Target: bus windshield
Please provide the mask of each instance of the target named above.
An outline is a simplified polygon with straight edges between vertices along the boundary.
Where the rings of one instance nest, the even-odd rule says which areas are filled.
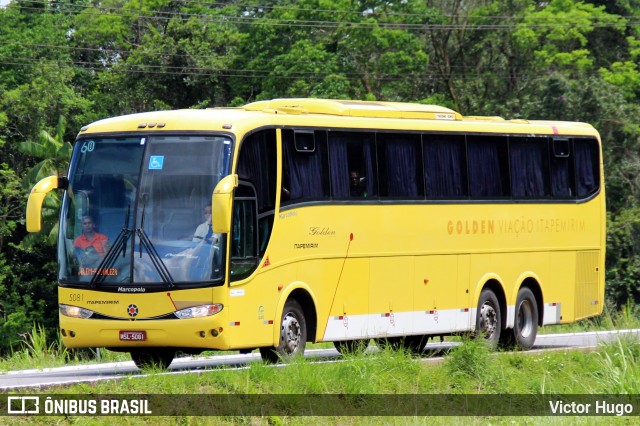
[[[62,285],[118,286],[119,291],[128,291],[123,285],[162,287],[197,285],[221,281],[223,277],[224,236],[211,232],[211,195],[216,184],[229,173],[231,139],[225,136],[158,136],[154,136],[110,137],[77,140],[75,144],[69,174],[69,186],[63,201],[59,239],[59,278]]]

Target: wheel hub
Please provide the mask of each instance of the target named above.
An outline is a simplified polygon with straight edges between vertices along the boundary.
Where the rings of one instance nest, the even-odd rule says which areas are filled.
[[[488,337],[492,336],[496,329],[497,321],[497,314],[495,309],[489,304],[484,304],[481,309],[480,317],[481,319],[481,331],[485,332]]]
[[[520,335],[526,338],[532,333],[533,326],[532,321],[532,307],[528,301],[524,300],[520,305],[518,311],[518,324]]]
[[[301,333],[300,324],[295,317],[290,315],[286,315],[283,319],[282,328],[283,328],[284,350],[289,354],[293,354],[298,348],[300,344]]]

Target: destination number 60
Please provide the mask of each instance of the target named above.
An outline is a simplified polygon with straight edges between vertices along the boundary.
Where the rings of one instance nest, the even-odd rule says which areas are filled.
[[[92,152],[94,150],[95,146],[95,142],[91,140],[92,141],[87,141],[83,143],[80,149],[82,153]]]

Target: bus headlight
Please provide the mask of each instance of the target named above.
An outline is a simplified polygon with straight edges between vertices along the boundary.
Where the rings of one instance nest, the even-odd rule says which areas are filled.
[[[196,318],[210,316],[214,315],[220,312],[223,308],[223,304],[213,304],[209,305],[204,305],[192,307],[173,312],[179,319]]]
[[[77,318],[81,318],[86,319],[92,316],[94,312],[90,310],[75,306],[60,304],[59,306],[59,310],[62,315]]]

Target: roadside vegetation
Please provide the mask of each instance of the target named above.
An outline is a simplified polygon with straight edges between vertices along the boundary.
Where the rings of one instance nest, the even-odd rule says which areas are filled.
[[[405,352],[386,348],[346,355],[341,362],[314,363],[304,358],[296,359],[284,365],[267,365],[260,362],[251,363],[245,368],[232,370],[212,369],[196,374],[168,374],[152,369],[145,370],[146,375],[113,381],[104,381],[30,391],[37,394],[101,395],[130,394],[135,387],[135,395],[168,394],[176,396],[172,403],[179,404],[181,394],[209,395],[213,398],[228,394],[303,395],[315,394],[368,395],[403,394],[408,396],[425,394],[470,395],[476,394],[517,395],[640,394],[640,341],[620,339],[610,344],[602,345],[592,352],[564,351],[535,354],[523,352],[490,352],[483,340],[466,340],[447,354],[442,363],[434,364],[422,361]],[[454,408],[450,416],[431,418],[414,415],[416,408],[407,403],[405,416],[388,417],[348,416],[295,416],[295,407],[282,406],[282,415],[230,417],[66,417],[51,417],[11,418],[16,424],[112,424],[115,420],[119,424],[236,424],[259,425],[332,424],[359,425],[380,424],[566,424],[607,424],[631,420],[620,417],[465,417],[465,407]],[[355,398],[346,400],[336,411],[354,409],[349,403],[360,404],[368,400]],[[318,407],[325,414],[328,408]],[[502,399],[498,395],[494,402]]]
[[[34,325],[30,331],[22,335],[22,342],[10,355],[0,358],[0,373],[10,371],[27,369],[56,367],[69,364],[78,364],[94,362],[110,362],[131,361],[129,353],[114,352],[103,348],[91,350],[75,350],[65,348],[59,339],[52,341],[48,338],[48,334],[42,326]],[[640,329],[640,309],[628,302],[622,310],[614,312],[605,309],[603,315],[569,324],[540,327],[538,334],[551,334],[611,330]],[[307,348],[334,348],[332,343],[307,344]],[[463,337],[454,336],[445,338],[445,340],[460,341]],[[220,351],[204,352],[204,355],[217,355],[222,353]]]

